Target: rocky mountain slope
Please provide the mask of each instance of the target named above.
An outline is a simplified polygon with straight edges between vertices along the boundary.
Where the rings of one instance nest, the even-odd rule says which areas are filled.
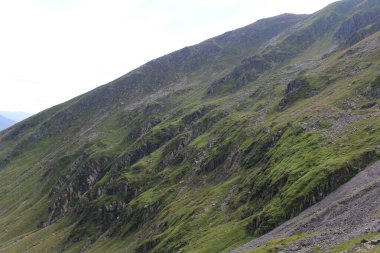
[[[231,253],[246,252],[250,249],[256,250],[263,249],[268,246],[273,248],[274,245],[285,252],[295,252],[300,251],[307,252],[311,252],[317,248],[326,252],[331,248],[335,248],[334,251],[340,251],[351,246],[365,238],[380,238],[380,218],[379,214],[380,198],[380,162],[376,162],[358,174],[348,182],[340,187],[321,201],[306,210],[296,217],[290,220],[263,236],[254,240],[239,248]],[[283,238],[294,238],[295,240],[282,245],[275,242]],[[372,243],[371,250],[380,245],[380,239],[379,242]]]
[[[227,252],[265,234],[289,220],[289,227],[279,227],[273,238],[282,244],[304,241],[299,250],[327,251],[327,247],[361,236],[361,224],[355,224],[357,235],[331,239],[325,248],[317,239],[322,227],[318,219],[331,220],[332,227],[343,217],[331,206],[332,218],[317,215],[314,222],[307,220],[311,217],[301,212],[321,201],[360,172],[380,159],[380,0],[341,0],[312,15],[286,15],[265,19],[152,61],[108,84],[40,113],[0,133],[0,252]],[[371,188],[366,180],[362,189],[375,189],[375,201],[370,210],[379,213],[377,188]],[[300,229],[290,219],[297,217],[311,229]],[[370,195],[356,198],[366,204]],[[335,197],[350,206],[353,202],[344,200],[344,196]],[[269,240],[258,239],[264,243],[274,244]],[[260,250],[276,252],[276,248]]]

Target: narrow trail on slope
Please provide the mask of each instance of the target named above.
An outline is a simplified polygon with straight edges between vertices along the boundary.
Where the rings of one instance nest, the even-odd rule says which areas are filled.
[[[301,239],[289,246],[283,252],[312,252],[312,249],[316,247],[326,250],[345,241],[355,238],[366,233],[380,232],[380,160],[359,173],[347,183],[343,185],[320,202],[302,212],[301,214],[285,223],[268,233],[236,249],[231,251],[231,253],[238,253],[264,245],[270,241],[277,238],[282,238],[304,233],[309,235],[308,237]]]

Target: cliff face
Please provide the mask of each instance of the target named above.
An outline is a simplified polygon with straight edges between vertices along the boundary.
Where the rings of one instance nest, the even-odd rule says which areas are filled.
[[[374,0],[349,0],[335,3],[312,15],[284,15],[266,19],[154,60],[104,86],[40,113],[0,133],[0,228],[0,249],[6,251],[57,252],[219,252],[235,248],[253,237],[264,234],[323,199],[371,163],[379,159],[379,98],[380,36],[378,22],[380,3]]]

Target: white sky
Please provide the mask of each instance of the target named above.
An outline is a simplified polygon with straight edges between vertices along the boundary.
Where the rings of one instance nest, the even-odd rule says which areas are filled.
[[[0,0],[0,111],[16,111],[37,112],[67,100],[115,79],[148,61],[186,46],[191,45],[233,29],[250,24],[258,19],[285,13],[313,13],[335,0],[162,0]]]

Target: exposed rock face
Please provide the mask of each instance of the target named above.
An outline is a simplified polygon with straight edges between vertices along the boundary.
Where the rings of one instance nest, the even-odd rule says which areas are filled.
[[[307,80],[303,79],[298,79],[294,80],[289,83],[288,84],[284,94],[284,98],[280,101],[279,105],[279,109],[283,109],[284,108],[288,105],[294,102],[300,98],[309,97],[313,95],[315,95],[314,94],[310,88],[309,82]]]
[[[290,243],[290,245],[279,245],[277,249],[286,252],[312,252],[317,248],[327,252],[330,247],[366,234],[375,232],[380,220],[376,212],[380,200],[377,196],[380,190],[380,163],[378,162],[363,170],[348,182],[339,188],[319,203],[307,209],[296,218],[292,219],[265,235],[254,240],[242,247],[230,252],[233,253],[244,252],[250,249],[266,245],[270,240],[288,237],[297,234],[306,233],[308,236]],[[372,249],[379,244],[379,240],[375,238],[371,240],[364,240],[360,243],[348,249],[344,252],[357,252],[358,249]]]
[[[109,158],[103,158],[99,160],[88,160],[85,155],[83,158],[78,159],[68,171],[60,179],[50,192],[49,195],[54,199],[53,202],[49,208],[49,216],[47,220],[41,222],[41,226],[46,226],[51,224],[78,206],[83,206],[91,197],[89,193],[93,188],[95,184],[104,174],[108,166]],[[50,169],[54,171],[54,168]]]
[[[252,57],[243,61],[241,66],[235,69],[229,74],[221,79],[216,81],[211,84],[207,91],[207,95],[212,95],[221,91],[229,92],[233,92],[244,86],[249,83],[255,80],[264,72],[271,69],[272,67],[270,63],[261,58],[256,57]]]
[[[298,90],[303,87],[306,87],[310,84],[305,80],[301,79],[297,79],[292,81],[287,85],[287,87],[285,91],[285,95],[289,95],[289,94]]]
[[[364,95],[372,99],[376,99],[380,98],[380,76],[377,76],[369,86],[365,92],[364,91]]]
[[[368,12],[358,13],[354,15],[349,19],[342,24],[339,28],[334,35],[334,38],[346,46],[350,46],[355,44],[359,41],[368,36],[380,30],[380,9],[372,10]]]
[[[320,16],[309,25],[306,25],[299,30],[293,31],[290,29],[285,31],[284,33],[289,32],[291,34],[278,44],[267,46],[260,54],[249,57],[243,60],[240,65],[235,68],[228,74],[222,78],[212,83],[207,90],[206,95],[207,96],[228,92],[234,92],[249,83],[254,81],[258,78],[265,72],[275,67],[280,65],[299,54],[308,48],[317,40],[318,40],[320,35],[330,32],[333,28],[332,24],[338,21],[339,17],[333,11],[327,15]]]

